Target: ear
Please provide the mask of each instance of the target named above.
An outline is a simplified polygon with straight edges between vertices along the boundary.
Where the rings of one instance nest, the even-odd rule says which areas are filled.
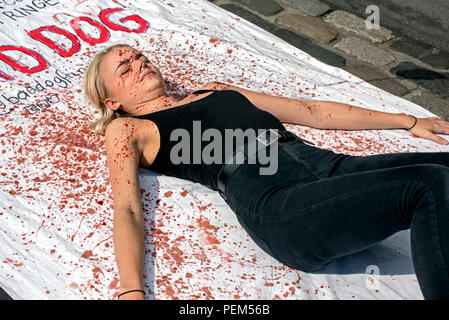
[[[120,108],[120,106],[121,106],[119,102],[110,98],[106,98],[104,101],[105,106],[110,109],[114,111]]]

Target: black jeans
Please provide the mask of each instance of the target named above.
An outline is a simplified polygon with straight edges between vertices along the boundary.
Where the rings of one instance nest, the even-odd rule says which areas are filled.
[[[236,170],[227,183],[226,192],[227,203],[236,214],[239,222],[252,238],[263,250],[282,263],[302,271],[317,271],[337,258],[357,252],[372,246],[399,231],[410,228],[412,260],[419,284],[425,299],[441,299],[449,295],[449,153],[444,152],[424,153],[399,153],[364,156],[353,156],[336,153],[308,145],[297,138],[291,141],[278,143],[278,169],[274,175],[259,175],[259,164],[243,164]]]

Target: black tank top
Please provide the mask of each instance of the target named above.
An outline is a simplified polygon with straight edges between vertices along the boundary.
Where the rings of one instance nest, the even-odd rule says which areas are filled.
[[[201,133],[210,128],[218,130],[224,140],[225,134],[225,129],[239,129],[243,130],[252,129],[257,133],[257,129],[269,129],[286,130],[279,120],[271,114],[256,107],[242,94],[234,90],[199,90],[192,93],[197,94],[213,91],[213,93],[201,99],[180,106],[133,117],[151,120],[157,125],[160,135],[160,148],[152,165],[148,168],[157,172],[172,176],[197,182],[217,191],[217,177],[222,164],[231,154],[225,154],[224,141],[221,144],[223,160],[219,163],[207,164],[203,162],[201,155],[193,155],[194,121],[200,121],[195,123],[197,133],[200,124]],[[174,164],[169,157],[173,146],[179,143],[180,137],[175,141],[170,141],[171,133],[176,129],[184,129],[189,133],[190,141],[190,161],[186,163]],[[201,150],[212,141],[200,139]]]

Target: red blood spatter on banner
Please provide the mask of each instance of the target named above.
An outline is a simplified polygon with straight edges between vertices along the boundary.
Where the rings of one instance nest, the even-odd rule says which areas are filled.
[[[24,265],[24,263],[22,262],[16,262],[13,260],[9,258],[7,258],[2,262],[7,264],[9,263],[16,267],[19,267]]]
[[[118,278],[114,277],[114,278],[109,285],[109,289],[111,290],[116,289],[119,287],[119,282],[120,282]]]
[[[91,257],[92,255],[93,257],[93,254],[91,250],[89,250],[85,251],[82,255],[82,257],[87,259]]]
[[[88,1],[89,0],[76,0],[76,3],[75,8],[76,8],[82,4]]]
[[[199,228],[202,232],[206,234],[206,236],[205,241],[210,245],[215,245],[220,244],[220,241],[216,238],[217,237],[213,234],[219,230],[219,228],[215,226],[213,226],[207,218],[203,216],[199,216],[201,217],[196,220]]]
[[[219,227],[213,226],[207,218],[203,216],[199,216],[201,217],[196,220],[199,227],[203,230],[211,230],[215,232],[219,230]]]
[[[79,285],[77,283],[73,282],[69,284],[69,287],[73,289],[78,289],[79,287]]]
[[[94,267],[92,270],[92,272],[94,276],[94,279],[95,277],[98,281],[100,274],[104,274],[102,270],[98,267]]]
[[[55,20],[60,24],[64,23],[62,22],[64,21],[59,20],[58,15],[64,15],[74,18],[72,17],[76,17],[75,16],[68,13],[55,13],[57,14],[53,14],[52,17]]]
[[[210,289],[212,288],[209,287],[203,287],[201,288],[202,290],[205,294],[206,299],[214,299],[213,297]]]
[[[209,205],[203,206],[198,206],[198,208],[200,211],[204,211],[213,204],[211,203],[207,204]]]
[[[40,178],[42,177],[37,177],[32,179],[33,182],[47,182],[52,180],[52,177],[48,176],[43,176],[45,177]]]
[[[78,227],[78,228],[74,234],[72,235],[71,239],[72,243],[74,239],[80,228],[83,221],[85,217],[84,215],[83,215]]]

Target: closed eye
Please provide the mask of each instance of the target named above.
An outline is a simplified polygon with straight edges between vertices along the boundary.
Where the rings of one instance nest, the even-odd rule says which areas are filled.
[[[118,67],[117,65],[116,72],[121,67],[125,65],[129,65],[130,63],[130,59],[126,59],[119,63]],[[138,54],[137,52],[133,60],[137,60],[140,59],[143,55],[140,51]],[[127,69],[120,74],[122,75],[126,74],[129,70],[129,68]],[[149,61],[147,57],[145,56],[144,56],[145,60],[145,64],[148,60]]]

